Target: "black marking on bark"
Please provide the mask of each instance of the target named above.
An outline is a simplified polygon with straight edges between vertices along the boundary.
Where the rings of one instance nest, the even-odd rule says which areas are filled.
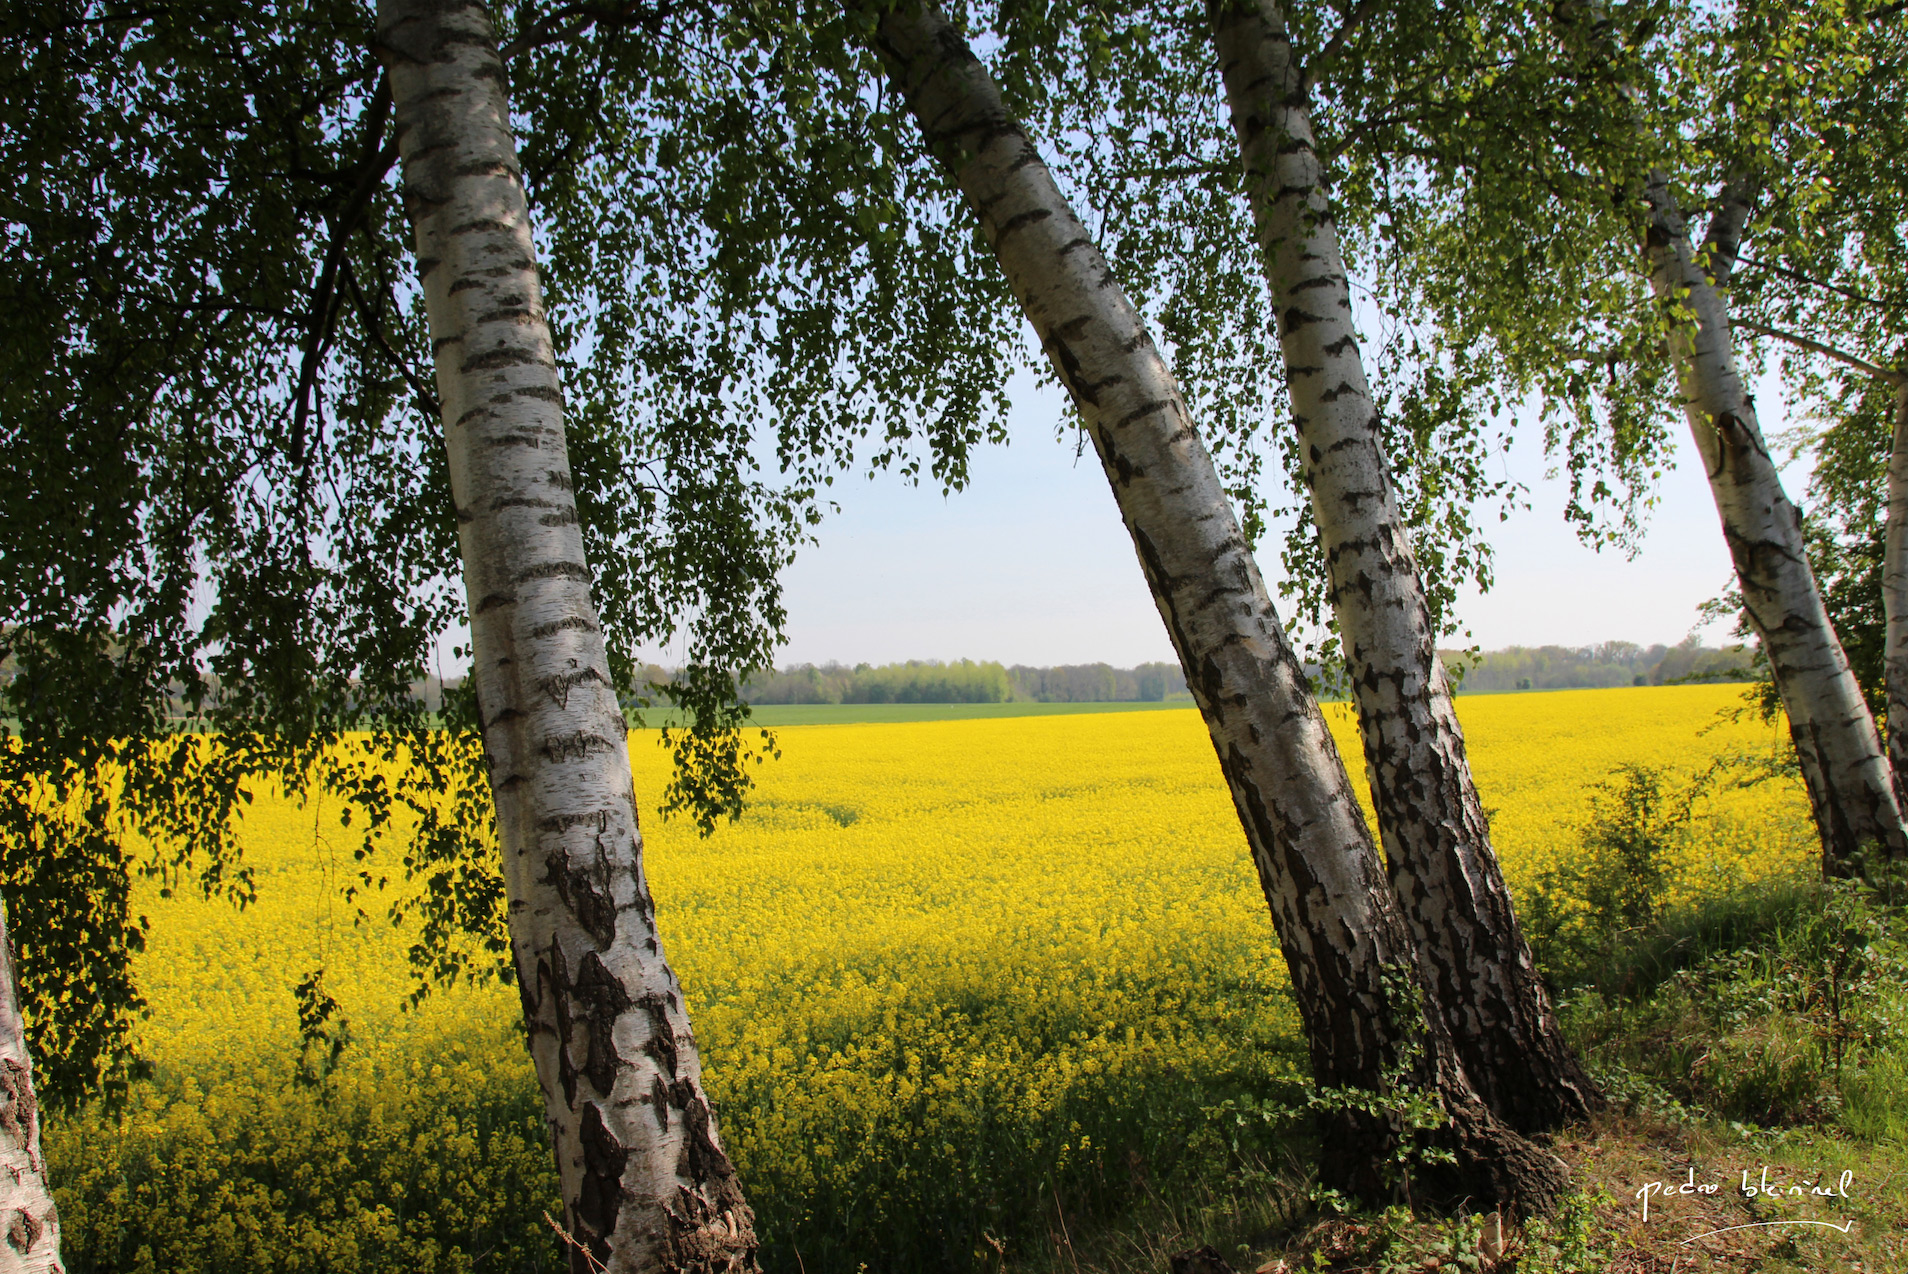
[[[481,288],[486,285],[480,278],[476,278],[466,275],[452,283],[448,290],[448,294],[454,295],[467,290]]]
[[[1129,485],[1135,476],[1143,476],[1143,469],[1135,465],[1115,446],[1110,429],[1102,425],[1098,432],[1101,453],[1107,463],[1114,471],[1121,486]]]
[[[659,1073],[652,1076],[651,1090],[648,1098],[660,1129],[665,1132],[669,1129],[670,1089]]]
[[[534,385],[519,388],[514,391],[515,396],[543,400],[560,406],[563,401],[562,393],[557,387],[546,385]]]
[[[10,1247],[23,1256],[29,1252],[44,1233],[45,1226],[42,1220],[33,1216],[26,1209],[14,1209],[6,1227],[6,1238]]]
[[[490,507],[493,512],[511,508],[529,508],[546,509],[559,507],[554,502],[532,497],[503,497],[493,501]]]
[[[525,325],[535,322],[539,317],[536,312],[527,307],[500,307],[486,312],[473,320],[477,324],[488,325],[501,322],[506,322],[518,325]]]
[[[480,615],[501,607],[516,604],[516,599],[513,594],[491,593],[485,596],[475,609],[475,613]]]
[[[563,619],[536,626],[528,632],[528,636],[533,639],[545,639],[563,631],[600,632],[599,626],[588,617],[580,615],[573,615]]]
[[[521,573],[516,577],[518,584],[540,579],[564,578],[586,583],[593,582],[593,575],[585,564],[559,561],[534,565]]]
[[[546,480],[552,487],[562,490],[573,490],[573,480],[571,474],[567,471],[551,470],[546,473]]]
[[[650,1020],[650,1039],[644,1044],[644,1052],[652,1058],[660,1070],[673,1081],[677,1076],[679,1054],[673,1025],[669,1014],[670,1002],[664,995],[652,992],[637,999],[634,1006],[644,1011]]]
[[[614,943],[616,909],[612,896],[607,862],[578,864],[572,855],[560,849],[546,855],[546,882],[554,887],[566,908],[593,940],[599,950],[607,950]]]
[[[598,835],[605,833],[609,825],[610,813],[604,809],[587,813],[559,815],[548,817],[540,821],[537,826],[541,833],[560,834],[576,826],[592,826]]]
[[[574,990],[585,1035],[585,1057],[580,1069],[604,1099],[610,1095],[618,1068],[623,1060],[616,1052],[613,1038],[616,1021],[634,1003],[621,981],[612,974],[595,951],[586,953],[580,962]]]
[[[1308,324],[1323,322],[1327,321],[1325,317],[1312,314],[1294,305],[1283,310],[1280,316],[1285,326],[1285,331],[1289,334]]]
[[[482,232],[514,233],[517,227],[510,222],[493,218],[480,218],[451,227],[446,233],[453,236]]]
[[[671,1087],[672,1104],[682,1111],[686,1127],[678,1175],[699,1183],[734,1177],[734,1167],[715,1139],[713,1112],[706,1098],[692,1081],[686,1077],[676,1081]]]
[[[450,175],[454,177],[475,177],[488,175],[508,177],[515,176],[509,165],[500,160],[478,160],[452,169]]]
[[[587,759],[591,756],[613,751],[615,746],[610,740],[586,730],[579,730],[572,733],[548,736],[539,750],[553,763]]]
[[[532,449],[540,449],[543,440],[537,433],[523,430],[515,430],[510,432],[496,435],[484,439],[484,445],[491,448],[522,447]]]
[[[554,367],[552,361],[538,352],[504,348],[470,357],[460,366],[463,372],[530,366]]]
[[[1122,417],[1118,423],[1122,429],[1147,417],[1169,409],[1173,406],[1172,400],[1168,398],[1155,400],[1144,404]]]
[[[1065,329],[1056,329],[1049,343],[1055,354],[1063,382],[1077,399],[1089,405],[1097,406],[1099,402],[1098,390],[1100,386],[1089,382],[1082,374],[1084,364],[1060,333]],[[1090,320],[1083,319],[1078,321],[1081,325]]]
[[[538,519],[540,525],[547,527],[557,527],[577,524],[579,520],[576,510],[572,507],[561,511],[544,515]]]
[[[579,1122],[578,1145],[583,1172],[573,1216],[593,1252],[606,1268],[609,1254],[608,1236],[613,1234],[625,1191],[621,1181],[631,1153],[612,1133],[597,1102],[586,1102]]]
[[[1050,218],[1053,214],[1048,209],[1034,209],[1012,217],[998,227],[995,237],[996,248],[1011,235],[1025,228]]]
[[[585,667],[550,676],[539,680],[537,684],[538,689],[547,695],[559,708],[567,710],[567,701],[572,690],[581,685],[592,682],[605,686],[610,684],[608,679],[594,667]]]
[[[552,1006],[555,1018],[559,1080],[567,1107],[574,1110],[577,1102],[576,1082],[579,1072],[571,1057],[570,1044],[574,1023],[571,1007],[573,989],[560,936],[553,934],[550,941],[549,957],[545,966],[549,971]]]

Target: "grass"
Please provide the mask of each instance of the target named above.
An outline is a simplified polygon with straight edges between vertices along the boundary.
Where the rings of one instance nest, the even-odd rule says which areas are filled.
[[[1228,1269],[1276,1274],[1326,1270],[1391,1274],[1440,1269],[1496,1274],[1898,1273],[1908,1269],[1908,955],[1908,915],[1870,890],[1793,873],[1665,910],[1645,925],[1604,928],[1601,939],[1545,970],[1557,988],[1565,1031],[1606,1087],[1612,1107],[1587,1126],[1568,1130],[1551,1145],[1573,1170],[1573,1193],[1556,1216],[1520,1228],[1493,1215],[1414,1218],[1402,1210],[1342,1212],[1315,1198],[1303,1168],[1310,1155],[1302,1142],[1190,1160],[1181,1179],[1149,1189],[1142,1204],[1100,1226],[1075,1223],[1013,1268],[1032,1274],[1156,1274],[1185,1252],[1204,1247],[1227,1265],[1189,1265],[1198,1274]]]

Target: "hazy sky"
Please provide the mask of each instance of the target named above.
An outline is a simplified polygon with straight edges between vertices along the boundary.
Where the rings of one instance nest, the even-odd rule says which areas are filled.
[[[790,639],[779,663],[974,658],[1035,665],[1102,661],[1121,666],[1173,656],[1092,450],[1076,461],[1072,444],[1053,441],[1065,404],[1057,389],[1036,390],[1030,381],[1016,388],[1013,442],[977,455],[970,489],[944,498],[937,490],[908,487],[892,475],[836,482],[843,512],[827,521],[786,579]],[[1530,487],[1530,509],[1491,530],[1498,551],[1496,583],[1490,594],[1465,598],[1459,612],[1483,649],[1552,643],[1579,645],[1614,639],[1674,643],[1692,631],[1698,604],[1722,590],[1731,570],[1700,466],[1689,460],[1685,443],[1676,469],[1666,475],[1641,553],[1634,559],[1582,547],[1563,523],[1564,483],[1546,480],[1541,447],[1521,445],[1501,461],[1508,474]],[[1271,579],[1277,555],[1269,536],[1259,555]],[[1792,496],[1799,496],[1800,474],[1786,475]]]

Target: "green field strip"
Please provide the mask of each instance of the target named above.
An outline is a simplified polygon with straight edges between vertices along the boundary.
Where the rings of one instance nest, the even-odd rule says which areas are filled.
[[[901,723],[1183,709],[1192,709],[1192,698],[1184,696],[1161,701],[1058,703],[1041,702],[784,705],[762,705],[753,709],[752,724],[773,727],[821,725]],[[649,714],[645,724],[653,728],[670,723],[658,714]]]

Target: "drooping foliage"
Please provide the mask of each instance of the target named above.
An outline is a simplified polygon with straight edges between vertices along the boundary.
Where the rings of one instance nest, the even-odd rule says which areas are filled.
[[[363,6],[317,0],[293,5],[15,5],[1,27],[5,249],[0,432],[8,488],[0,506],[0,637],[6,672],[0,810],[0,888],[13,903],[26,1007],[50,1098],[64,1100],[126,1076],[139,995],[126,963],[143,939],[128,880],[142,869],[244,902],[255,885],[236,847],[243,807],[264,784],[315,794],[363,835],[353,896],[405,877],[387,905],[424,921],[412,961],[426,979],[496,971],[504,940],[474,702],[454,690],[435,704],[418,691],[429,676],[457,670],[463,604],[428,347],[395,178],[388,103]],[[778,14],[688,6],[524,6],[500,15],[550,307],[567,385],[572,473],[618,688],[634,709],[659,698],[680,711],[669,805],[707,826],[740,808],[754,754],[737,680],[771,661],[783,621],[777,573],[822,514],[833,473],[861,458],[958,486],[972,442],[999,434],[1006,366],[1017,356],[996,286],[972,286],[972,234],[949,230],[941,198],[838,39],[778,40]],[[641,650],[671,649],[685,668],[660,685],[643,675]]]

